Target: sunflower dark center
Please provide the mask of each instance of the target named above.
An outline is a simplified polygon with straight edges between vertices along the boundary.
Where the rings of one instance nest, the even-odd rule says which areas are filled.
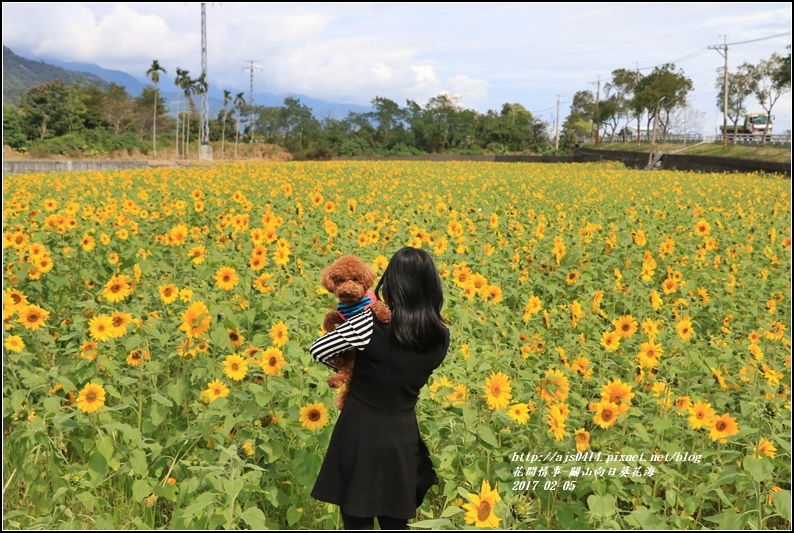
[[[478,508],[477,517],[479,521],[486,521],[490,517],[492,508],[489,501],[481,501],[481,502]]]
[[[96,393],[94,392],[90,392],[86,395],[86,399],[88,402],[92,402],[96,401],[97,397]]]
[[[309,413],[308,418],[313,422],[315,422],[319,420],[321,415],[320,415],[319,411],[315,410],[313,410]]]

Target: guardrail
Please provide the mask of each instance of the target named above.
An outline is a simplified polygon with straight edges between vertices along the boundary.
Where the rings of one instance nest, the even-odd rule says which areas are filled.
[[[657,144],[666,143],[692,144],[702,142],[723,143],[723,135],[706,136],[699,134],[669,134],[665,137],[658,136],[655,141]],[[636,142],[648,144],[650,140],[647,136],[641,135],[638,140],[636,137],[626,137],[626,140],[621,136],[604,136],[599,139],[599,144],[614,143]],[[791,147],[791,134],[767,136],[765,144],[776,146]],[[746,134],[737,134],[735,144],[746,145],[753,145],[758,146],[762,144],[762,139],[760,135]],[[576,139],[580,145],[585,144],[595,144],[595,139],[591,137],[581,137]],[[733,134],[729,133],[729,144],[733,144]]]

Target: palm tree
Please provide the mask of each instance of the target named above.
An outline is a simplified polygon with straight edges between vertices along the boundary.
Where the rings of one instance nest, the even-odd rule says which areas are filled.
[[[184,76],[180,85],[188,102],[188,106],[187,115],[183,125],[183,128],[185,143],[183,147],[183,158],[187,158],[189,149],[189,131],[190,117],[194,109],[194,103],[192,97],[196,92],[197,87],[194,79],[190,78],[189,71],[185,70],[184,72]]]
[[[242,110],[246,103],[244,97],[244,93],[240,91],[235,97],[234,101],[234,105],[238,110],[238,116],[242,118]],[[236,128],[235,151],[235,159],[237,159],[237,150],[239,135],[239,120]]]
[[[158,60],[154,59],[150,68],[146,72],[146,76],[151,79],[155,87],[153,121],[153,150],[154,158],[157,159],[156,144],[156,121],[157,111],[158,89],[158,85],[160,77],[160,73],[168,73],[165,69],[161,67]]]
[[[176,76],[174,82],[175,85],[180,88],[183,88],[187,80],[189,80],[188,71],[177,67],[176,70]],[[179,151],[180,153],[179,145],[181,140],[179,126],[179,103],[177,103],[176,128],[176,154],[177,160],[179,157]]]
[[[196,80],[192,80],[193,90],[193,94],[204,95],[208,90],[208,83],[206,79],[206,73],[202,73]],[[199,144],[203,144],[205,141],[209,144],[209,138],[205,139],[203,138],[204,132],[204,114],[202,109],[199,114],[200,114],[199,140]]]
[[[222,135],[222,150],[221,159],[224,159],[225,131],[225,124],[228,114],[227,105],[232,102],[231,92],[228,90],[224,90],[223,104]]]

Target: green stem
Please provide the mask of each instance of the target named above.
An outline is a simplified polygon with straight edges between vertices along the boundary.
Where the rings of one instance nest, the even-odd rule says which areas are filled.
[[[137,414],[138,416],[137,425],[137,429],[141,432],[142,424],[142,414],[143,398],[142,394],[143,388],[143,365],[139,365],[138,395],[137,396],[138,410]]]

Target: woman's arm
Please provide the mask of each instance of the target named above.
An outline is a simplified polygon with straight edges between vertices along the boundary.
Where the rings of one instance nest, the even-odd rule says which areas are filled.
[[[372,334],[373,326],[373,316],[371,310],[362,313],[352,317],[332,331],[325,334],[314,342],[310,349],[310,353],[315,360],[335,370],[340,370],[328,362],[335,356],[353,348],[361,350],[368,344]]]

